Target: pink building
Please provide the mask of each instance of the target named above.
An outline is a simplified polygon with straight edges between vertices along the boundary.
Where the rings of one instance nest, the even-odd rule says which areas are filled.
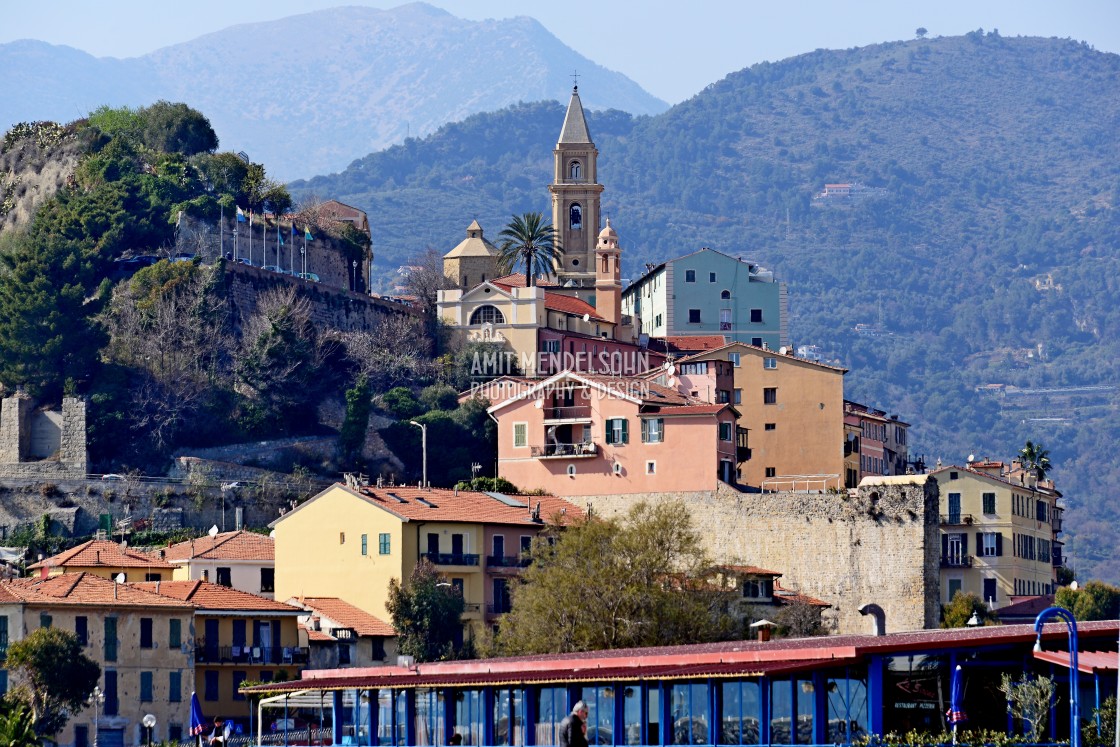
[[[581,496],[715,490],[719,482],[734,483],[739,454],[737,443],[736,412],[730,404],[709,403],[660,384],[639,379],[563,371],[525,391],[489,408],[498,426],[499,474],[525,491],[542,488],[557,496]]]

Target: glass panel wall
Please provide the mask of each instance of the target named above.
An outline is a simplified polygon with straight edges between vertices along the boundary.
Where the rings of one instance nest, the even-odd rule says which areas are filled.
[[[540,687],[537,696],[537,719],[534,743],[538,745],[559,745],[559,725],[562,720],[570,711],[566,687]]]
[[[484,745],[484,723],[487,715],[484,711],[484,702],[482,690],[460,690],[455,693],[455,715],[453,731],[462,736],[462,745]]]
[[[402,690],[394,691],[387,689],[379,689],[378,694],[378,734],[377,745],[405,745],[407,741],[406,727],[407,721],[407,693]]]
[[[514,746],[519,747],[525,744],[525,738],[524,727],[526,722],[525,713],[525,702],[524,691],[520,689],[495,689],[494,694],[493,735],[492,745]]]
[[[581,698],[587,705],[589,710],[587,722],[587,738],[589,745],[614,745],[614,714],[615,688],[611,686],[584,686],[582,690]]]
[[[669,689],[670,706],[672,722],[672,744],[709,744],[709,728],[710,718],[707,682],[704,683],[675,684]]]
[[[421,747],[444,744],[444,696],[441,690],[425,688],[420,688],[415,691],[416,710],[414,723],[416,744]]]
[[[813,723],[815,696],[815,687],[812,679],[797,679],[794,693],[797,699],[797,726],[794,736],[794,741],[798,744],[813,744]]]
[[[770,744],[790,744],[792,732],[791,726],[793,707],[792,682],[788,679],[778,679],[770,682]]]
[[[757,680],[744,680],[742,681],[725,681],[720,684],[721,702],[721,726],[717,742],[722,745],[759,745],[761,716],[760,686]]]
[[[827,736],[826,741],[830,743],[848,743],[867,735],[868,718],[867,686],[865,677],[854,677],[850,671],[847,677],[831,677],[826,680]]]

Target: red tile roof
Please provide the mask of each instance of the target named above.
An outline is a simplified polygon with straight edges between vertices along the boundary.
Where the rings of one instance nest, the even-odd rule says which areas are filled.
[[[125,547],[118,543],[106,540],[92,540],[28,566],[29,569],[52,568],[126,568],[130,567],[173,570],[175,566],[148,553]]]
[[[340,627],[353,629],[359,636],[396,636],[396,631],[391,625],[341,599],[334,597],[302,597],[289,600],[290,604],[302,606],[318,614],[321,619],[328,618]]]
[[[560,293],[546,290],[544,304],[546,309],[581,317],[587,315],[591,320],[608,321],[596,312],[595,307],[578,298]],[[515,287],[526,287],[525,276],[521,274],[513,274],[489,281],[490,283],[508,291]],[[549,284],[536,283],[537,287],[546,288],[552,288],[557,286]]]
[[[781,576],[781,573],[750,565],[724,565],[720,568],[731,572],[743,574],[760,575]]]
[[[642,407],[642,413],[658,414],[670,416],[677,415],[713,415],[729,408],[730,404],[705,404],[675,405],[658,403]]]
[[[274,525],[296,514],[306,505],[333,490],[342,490],[357,498],[379,507],[407,521],[431,521],[542,527],[550,523],[554,517],[563,516],[565,522],[583,516],[583,511],[575,504],[554,496],[507,496],[506,500],[519,505],[509,505],[490,494],[471,491],[457,491],[436,488],[426,489],[403,487],[362,487],[359,493],[341,484],[336,484],[274,521]],[[534,521],[530,515],[530,507],[534,508],[540,503],[540,521]]]
[[[112,607],[163,607],[179,609],[191,609],[194,605],[148,592],[133,584],[122,584],[85,572],[60,574],[44,579],[29,578],[0,582],[5,591],[19,600],[31,604],[47,604],[86,605]]]
[[[258,613],[299,613],[299,609],[287,604],[213,583],[198,580],[190,581],[146,582],[134,584],[138,588],[170,598],[188,601],[200,610],[243,611]]]
[[[670,336],[659,338],[650,338],[649,343],[650,349],[678,355],[706,351],[721,347],[727,344],[726,339],[723,335],[698,335],[694,336]]]
[[[526,276],[522,273],[513,273],[490,280],[492,284],[498,285],[508,289],[514,287],[526,287]],[[552,288],[559,287],[555,284],[538,278],[534,282],[535,287],[548,288]]]
[[[828,603],[799,592],[782,588],[779,581],[775,580],[773,596],[775,602],[782,604],[792,604],[798,602],[824,608],[833,606]]]
[[[320,630],[315,630],[306,625],[299,626],[304,629],[308,637],[308,642],[324,642],[331,643],[336,642],[337,639],[330,635]]]
[[[213,537],[206,536],[171,545],[164,550],[165,559],[172,562],[182,562],[193,558],[212,560],[257,560],[274,561],[274,542],[271,537],[253,532],[239,530],[231,532],[220,533]]]

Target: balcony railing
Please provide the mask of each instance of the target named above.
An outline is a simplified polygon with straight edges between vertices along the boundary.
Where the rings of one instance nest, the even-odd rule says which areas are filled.
[[[576,405],[572,406],[545,406],[545,420],[565,420],[592,419],[591,408],[589,405]]]
[[[199,663],[215,664],[226,663],[242,663],[246,664],[259,663],[279,664],[284,663],[295,664],[308,663],[308,647],[268,647],[211,645],[200,640],[195,643],[195,660]]]
[[[429,552],[424,554],[424,557],[435,565],[479,566],[480,562],[480,554],[456,553],[439,553]]]
[[[543,446],[531,446],[531,456],[535,458],[569,458],[592,457],[597,454],[597,446],[593,443],[550,443]]]
[[[487,604],[487,613],[491,615],[504,614],[511,611],[511,604],[507,601],[503,603]]]
[[[944,526],[949,526],[972,525],[974,522],[974,517],[970,514],[950,513],[949,515],[940,515],[940,523]]]
[[[973,556],[969,555],[942,555],[940,563],[942,568],[970,568],[973,564]]]
[[[1061,552],[1058,550],[1052,550],[1052,565],[1055,567],[1059,567],[1063,565],[1063,560]]]
[[[503,555],[499,556],[489,555],[485,558],[487,567],[509,568],[514,568],[527,567],[529,564],[529,558],[525,556],[515,556]]]
[[[481,611],[481,603],[464,603],[464,614],[479,614]]]

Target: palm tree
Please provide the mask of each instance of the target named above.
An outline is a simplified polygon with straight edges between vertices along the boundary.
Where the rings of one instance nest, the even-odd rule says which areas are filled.
[[[514,215],[511,221],[498,236],[502,239],[498,261],[499,270],[507,274],[520,264],[524,263],[527,287],[533,287],[537,275],[550,275],[558,266],[560,257],[563,252],[556,229],[547,221],[541,213],[537,212],[520,216]]]
[[[1049,457],[1049,451],[1040,444],[1036,444],[1028,440],[1023,448],[1019,451],[1019,456],[1024,469],[1033,470],[1039,480],[1045,479],[1046,475],[1051,469],[1051,463]]]

